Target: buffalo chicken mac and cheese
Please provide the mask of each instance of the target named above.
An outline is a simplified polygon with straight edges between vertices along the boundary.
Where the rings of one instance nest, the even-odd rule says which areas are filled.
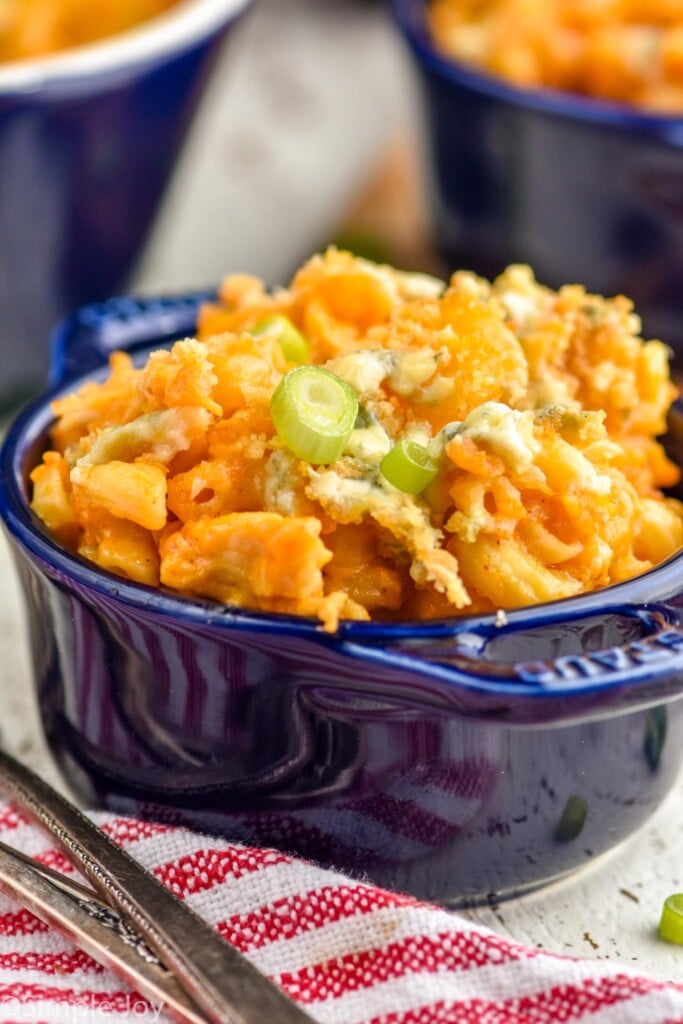
[[[679,0],[491,0],[430,0],[428,7],[429,25],[436,44],[445,54],[522,87],[541,87],[586,95],[660,112],[679,114],[683,111],[683,3]]]
[[[128,30],[155,17],[177,4],[180,0],[0,0],[0,61],[11,61],[46,56],[90,43]]]
[[[683,506],[662,492],[680,477],[658,441],[673,396],[665,345],[640,338],[640,323],[627,298],[602,299],[573,284],[554,291],[537,283],[528,266],[511,266],[492,283],[467,272],[456,272],[448,283],[374,264],[333,248],[303,265],[288,288],[270,293],[251,275],[228,276],[217,300],[201,309],[196,336],[152,352],[139,368],[123,351],[112,355],[109,377],[56,400],[50,447],[33,473],[32,508],[59,542],[96,565],[140,583],[255,610],[314,616],[330,631],[343,619],[421,619],[508,609],[589,592],[640,574],[674,553],[683,541]]]

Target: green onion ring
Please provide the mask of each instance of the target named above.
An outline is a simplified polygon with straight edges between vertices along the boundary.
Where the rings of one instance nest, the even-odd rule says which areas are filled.
[[[338,376],[323,367],[306,365],[294,368],[285,374],[272,396],[270,404],[271,416],[279,437],[296,455],[312,464],[331,464],[342,454],[354,427],[358,411],[358,398],[350,386]]]
[[[269,335],[274,336],[279,343],[285,358],[288,362],[300,364],[307,363],[310,357],[310,350],[308,342],[287,316],[277,314],[262,319],[248,331],[256,339]]]
[[[438,472],[438,464],[430,455],[425,447],[412,440],[403,438],[384,456],[380,465],[380,472],[396,488],[406,493],[414,495],[421,493],[435,478]]]
[[[683,892],[668,896],[663,905],[659,929],[659,934],[661,938],[679,945],[683,945]]]

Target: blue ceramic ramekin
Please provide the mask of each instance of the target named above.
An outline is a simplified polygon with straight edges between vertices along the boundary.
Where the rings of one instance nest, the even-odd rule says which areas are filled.
[[[68,554],[51,539],[29,508],[28,475],[44,447],[51,420],[50,399],[103,374],[110,349],[123,347],[142,359],[148,349],[193,332],[199,296],[143,301],[122,299],[83,309],[59,329],[54,343],[53,390],[27,407],[10,428],[0,455],[0,510],[24,590],[38,701],[50,746],[66,775],[85,801],[285,848],[428,899],[459,905],[530,889],[574,870],[626,838],[653,812],[676,778],[683,753],[683,555],[639,578],[591,595],[510,613],[503,625],[491,616],[398,624],[346,623],[332,636],[311,620],[244,611],[127,582]],[[683,408],[675,408],[671,423],[671,448],[683,458]]]
[[[81,304],[116,294],[126,283],[139,256],[210,71],[227,34],[249,0],[181,0],[165,14],[119,36],[44,58],[28,59],[0,65],[0,320],[0,407],[17,403],[18,397],[45,387],[49,358],[47,339],[55,321]]]
[[[466,267],[492,278],[511,262],[529,262],[542,282],[554,287],[577,281],[601,295],[626,294],[634,300],[648,336],[659,337],[683,354],[683,116],[660,116],[620,105],[557,92],[519,89],[449,59],[435,49],[426,24],[426,0],[392,0],[395,18],[406,42],[419,83],[424,130],[427,194],[436,245],[449,268]]]

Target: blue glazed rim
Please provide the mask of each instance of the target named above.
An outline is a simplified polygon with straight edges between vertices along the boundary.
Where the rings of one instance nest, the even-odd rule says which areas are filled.
[[[368,666],[418,675],[439,687],[442,701],[450,688],[462,688],[474,695],[508,697],[559,698],[615,695],[627,687],[631,704],[636,686],[643,684],[650,704],[683,695],[683,614],[676,605],[683,600],[683,552],[638,577],[588,594],[506,612],[503,624],[494,614],[394,623],[343,621],[335,635],[324,632],[317,620],[226,607],[209,600],[187,598],[131,581],[94,567],[53,542],[26,502],[25,479],[27,462],[53,419],[50,402],[72,390],[86,379],[97,379],[107,373],[107,356],[117,347],[140,359],[150,350],[194,332],[197,309],[216,294],[214,290],[195,294],[138,300],[126,297],[86,306],[57,326],[53,335],[51,385],[20,412],[9,427],[0,450],[0,517],[12,540],[46,573],[70,589],[77,589],[187,625],[308,639]],[[585,656],[572,655],[540,662],[503,662],[486,659],[486,646],[494,640],[535,629],[566,628],[597,616],[622,616],[639,625],[640,639]],[[677,403],[676,413],[683,422],[683,404]]]
[[[524,89],[511,86],[501,79],[474,70],[441,53],[435,46],[430,36],[424,14],[427,0],[392,0],[394,17],[418,63],[456,86],[465,88],[511,106],[583,122],[594,127],[610,127],[654,135],[676,146],[683,146],[683,114],[677,116],[642,111],[620,104],[589,97],[579,97],[565,92],[537,89]]]

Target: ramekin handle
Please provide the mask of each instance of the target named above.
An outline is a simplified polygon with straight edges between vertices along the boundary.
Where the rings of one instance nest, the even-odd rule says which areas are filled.
[[[452,629],[436,627],[434,631],[405,637],[405,642],[390,646],[344,643],[345,651],[379,667],[398,669],[443,690],[443,684],[455,684],[461,694],[468,691],[473,697],[516,695],[536,696],[561,692],[568,697],[595,694],[627,685],[633,697],[643,686],[654,696],[658,690],[670,695],[683,693],[683,628],[680,609],[665,603],[643,605],[631,604],[593,605],[568,615],[561,605],[541,607],[523,616],[511,614],[509,618],[471,620]],[[543,630],[565,635],[602,616],[616,616],[633,623],[635,637],[613,645],[601,647],[587,646],[579,652],[547,657],[514,657],[515,637],[524,634],[526,646],[533,646],[535,630],[540,644]]]

